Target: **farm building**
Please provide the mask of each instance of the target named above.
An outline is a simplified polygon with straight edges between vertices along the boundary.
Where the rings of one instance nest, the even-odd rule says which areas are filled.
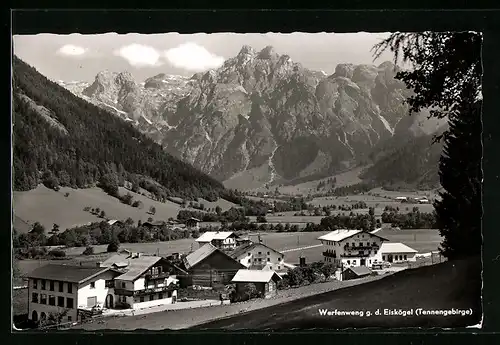
[[[43,321],[49,318],[51,314],[62,316],[62,322],[69,322],[79,320],[85,312],[89,312],[94,307],[98,305],[103,306],[108,295],[114,295],[114,289],[113,282],[115,277],[122,274],[110,268],[49,264],[38,268],[27,275],[28,281],[28,318],[35,322]]]
[[[412,261],[416,261],[417,250],[414,249],[402,243],[382,243],[382,244],[375,258],[379,261],[396,262]]]
[[[101,267],[109,267],[120,272],[120,275],[114,278],[114,294],[109,294],[106,298],[105,306],[108,308],[113,308],[117,306],[129,306],[134,309],[174,303],[176,302],[178,282],[175,275],[170,274],[172,267],[168,261],[159,256],[149,256],[138,253],[133,253],[130,255],[117,254],[101,263]]]
[[[166,226],[166,222],[162,221],[155,221],[151,222],[143,222],[142,225],[143,226],[151,230],[158,230],[163,227]]]
[[[349,267],[342,271],[342,280],[348,280],[361,278],[367,276],[369,276],[372,272],[368,267],[364,266],[357,266],[355,267]]]
[[[386,239],[375,234],[361,230],[336,230],[318,238],[326,249],[323,253],[325,262],[332,263],[341,264],[345,266],[369,266],[373,263],[374,259],[382,244]]]
[[[211,244],[208,243],[183,258],[184,266],[189,275],[180,277],[180,282],[182,287],[194,285],[198,286],[211,287],[217,284],[225,284],[229,283],[239,269],[244,269],[246,267]]]
[[[277,282],[282,279],[277,273],[271,270],[256,270],[240,269],[236,274],[231,281],[231,282],[236,284],[236,292],[239,293],[245,291],[247,284],[254,284],[256,288],[265,298],[269,298],[277,294]]]
[[[276,271],[285,270],[284,261],[284,255],[276,250],[261,243],[249,243],[249,244],[238,247],[233,251],[228,253],[231,257],[250,269],[257,270],[267,268]]]
[[[403,196],[402,196],[395,197],[395,200],[398,201],[407,201],[408,199],[407,197]]]
[[[190,230],[198,230],[199,228],[199,226],[200,220],[196,218],[192,217],[188,219],[187,219],[185,223],[185,224],[189,231]]]
[[[231,250],[236,248],[237,241],[238,237],[234,232],[214,232],[210,231],[204,233],[195,241],[199,243],[199,248],[207,244],[211,244],[217,248],[223,250]]]

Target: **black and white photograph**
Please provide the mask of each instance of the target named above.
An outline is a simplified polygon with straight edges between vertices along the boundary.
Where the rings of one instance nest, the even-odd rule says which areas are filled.
[[[12,329],[57,332],[72,330],[97,332],[147,330],[334,330],[368,328],[482,328],[482,168],[482,33],[473,31],[369,32],[284,32],[114,33],[81,34],[77,31],[70,34],[44,32],[12,35]]]

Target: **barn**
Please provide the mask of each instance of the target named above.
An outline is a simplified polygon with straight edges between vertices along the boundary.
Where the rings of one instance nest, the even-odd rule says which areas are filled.
[[[240,293],[244,291],[247,284],[254,284],[257,291],[261,293],[265,298],[269,298],[277,294],[277,282],[282,279],[277,273],[271,270],[256,270],[240,269],[233,278],[231,282],[236,284],[236,292]]]
[[[188,274],[187,276],[179,277],[181,287],[196,285],[196,286],[209,287],[216,285],[229,283],[239,269],[244,269],[246,267],[211,244],[206,244],[195,251],[184,257],[183,262]]]
[[[347,280],[356,279],[368,276],[373,273],[372,272],[368,267],[364,266],[353,266],[346,269],[342,272],[342,280]]]

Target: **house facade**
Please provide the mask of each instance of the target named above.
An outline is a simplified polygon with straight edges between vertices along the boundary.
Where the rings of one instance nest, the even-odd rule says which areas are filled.
[[[199,226],[200,220],[196,218],[193,217],[186,220],[185,224],[188,230],[199,230]]]
[[[167,304],[176,303],[177,295],[178,282],[177,278],[169,273],[170,267],[169,263],[164,258],[157,256],[147,256],[133,253],[125,257],[119,254],[112,257],[101,264],[118,270],[121,274],[115,277],[114,282],[114,295],[108,294],[105,306],[108,308],[129,308],[138,309]]]
[[[324,246],[323,257],[325,262],[341,265],[344,267],[349,266],[366,266],[370,267],[374,262],[377,254],[383,242],[388,240],[366,231],[358,230],[336,230],[318,238]]]
[[[236,249],[238,236],[233,232],[204,232],[200,237],[195,240],[199,245],[200,248],[207,244],[211,244],[217,248],[223,250],[232,250]]]
[[[390,243],[386,242],[382,244],[380,249],[375,257],[376,260],[381,261],[386,261],[391,263],[406,262],[412,262],[416,261],[416,255],[418,251],[402,243]]]
[[[278,291],[277,286],[278,281],[282,279],[276,272],[269,270],[265,271],[261,270],[253,270],[243,269],[238,271],[231,281],[231,283],[236,283],[236,292],[241,294],[245,291],[247,284],[254,284],[257,291],[261,293],[264,298],[270,298],[276,295]]]
[[[28,291],[29,295],[28,310],[28,318],[34,322],[38,322],[49,318],[50,314],[62,316],[61,322],[69,322],[79,320],[81,312],[90,310],[94,307],[99,306],[103,306],[107,295],[115,293],[113,283],[114,279],[119,273],[108,268],[96,267],[86,267],[70,265],[60,265],[50,264],[38,268],[27,275],[28,279]]]
[[[266,269],[277,271],[285,270],[284,261],[284,255],[276,250],[261,243],[249,243],[249,244],[238,247],[233,252],[227,253],[233,258],[249,269],[255,270]]]
[[[183,258],[184,267],[188,273],[185,277],[181,278],[180,281],[182,287],[196,285],[194,286],[211,287],[220,284],[228,284],[239,269],[244,269],[246,267],[228,255],[211,244],[207,244]]]

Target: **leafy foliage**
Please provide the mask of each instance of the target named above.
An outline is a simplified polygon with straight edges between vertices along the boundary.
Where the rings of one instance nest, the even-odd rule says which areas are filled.
[[[115,194],[120,180],[133,174],[148,176],[161,184],[165,195],[180,196],[188,198],[202,197],[213,200],[225,191],[222,184],[165,152],[161,147],[136,130],[133,126],[113,115],[73,95],[69,91],[50,81],[18,58],[13,58],[13,100],[14,140],[13,157],[15,190],[28,190],[36,187],[38,183],[43,182],[51,188],[57,188],[58,184],[79,188],[83,188],[98,182],[111,194]],[[51,118],[62,126],[68,133],[52,125],[38,113],[37,109],[21,98],[28,97],[39,106],[47,108],[51,114]]]
[[[481,81],[482,72],[481,55],[482,34],[471,32],[456,32],[440,33],[427,32],[423,33],[396,33],[373,47],[377,56],[388,48],[394,53],[396,63],[401,54],[404,61],[411,63],[413,70],[399,72],[396,77],[404,82],[415,93],[407,99],[410,106],[410,113],[417,112],[424,108],[430,108],[431,116],[448,119],[449,129],[435,140],[444,139],[444,150],[439,163],[439,174],[441,183],[445,191],[441,193],[441,199],[434,202],[437,218],[437,224],[444,239],[441,248],[443,255],[450,259],[473,255],[479,255],[481,250],[481,183],[482,179],[481,162],[481,124],[480,120],[482,104]]]

